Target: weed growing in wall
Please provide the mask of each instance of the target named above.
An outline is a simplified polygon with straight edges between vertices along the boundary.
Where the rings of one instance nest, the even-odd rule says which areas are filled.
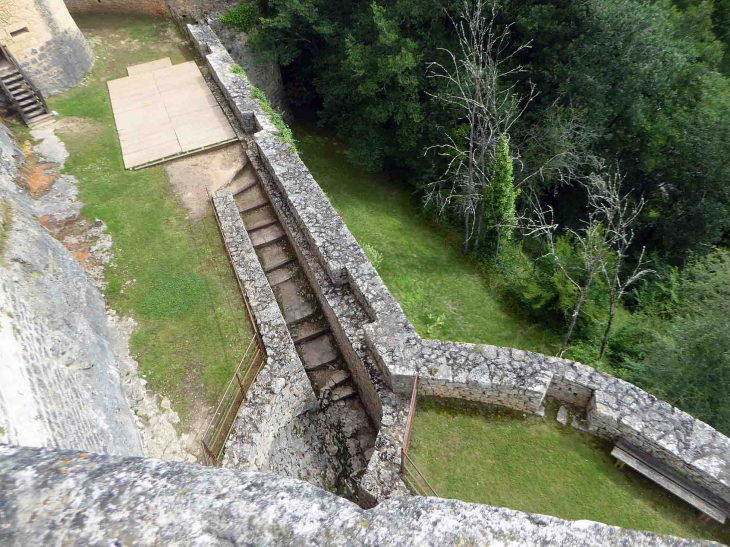
[[[271,106],[266,97],[265,93],[250,83],[242,67],[235,63],[230,69],[230,72],[247,81],[250,88],[252,97],[256,99],[276,129],[277,134],[282,142],[289,143],[295,152],[297,150],[292,131],[284,121],[282,115]]]
[[[383,257],[382,253],[374,246],[368,243],[363,243],[361,246],[366,255],[368,259],[376,270],[379,268],[382,263]]]
[[[11,229],[12,219],[12,207],[10,201],[3,200],[0,204],[0,264],[3,264],[3,256],[8,237]]]

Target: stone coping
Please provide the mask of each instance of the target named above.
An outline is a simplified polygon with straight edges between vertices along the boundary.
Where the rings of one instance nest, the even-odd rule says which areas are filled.
[[[252,131],[260,155],[267,169],[285,195],[293,216],[321,265],[334,284],[348,284],[371,319],[363,328],[366,342],[389,388],[402,395],[410,394],[415,374],[419,375],[419,393],[496,403],[540,413],[544,397],[548,396],[586,410],[590,432],[614,441],[623,437],[681,473],[687,475],[724,500],[730,502],[730,440],[706,424],[628,383],[579,363],[520,350],[483,345],[426,340],[420,337],[306,167],[289,145],[280,141],[257,102],[251,96],[247,82],[229,72],[233,62],[208,28],[188,26],[190,37],[203,54],[238,118],[248,120],[247,131]]]
[[[569,521],[549,516],[528,514],[513,510],[438,498],[404,497],[386,501],[367,511],[342,498],[299,480],[272,475],[141,458],[126,458],[69,451],[0,445],[0,544],[11,546],[36,545],[41,537],[47,545],[138,545],[221,546],[238,545],[277,546],[285,545],[330,546],[360,545],[389,547],[458,545],[465,546],[492,546],[557,545],[568,547],[630,545],[634,547],[720,547],[716,542],[692,540],[623,529],[590,521]]]
[[[255,470],[267,462],[271,446],[277,434],[298,416],[319,407],[318,402],[297,352],[272,290],[257,257],[252,243],[243,225],[231,191],[225,188],[213,195],[213,203],[219,218],[223,237],[228,247],[233,266],[243,286],[267,354],[266,363],[251,386],[235,420],[228,444],[236,440],[237,468]],[[229,455],[231,451],[227,449],[222,462],[223,468],[234,465]]]

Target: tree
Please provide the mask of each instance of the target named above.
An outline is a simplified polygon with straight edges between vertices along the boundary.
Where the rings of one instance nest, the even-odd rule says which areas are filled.
[[[634,239],[634,226],[645,204],[643,197],[635,205],[631,202],[629,194],[622,195],[621,190],[623,178],[617,168],[614,174],[603,177],[593,176],[593,194],[598,197],[591,203],[601,215],[605,227],[607,252],[601,256],[600,270],[604,275],[609,292],[609,315],[602,341],[599,359],[604,355],[617,308],[628,287],[654,271],[645,267],[645,248],[642,249],[634,268],[628,275],[623,270],[627,256]]]
[[[553,221],[553,212],[551,208],[544,209],[540,203],[534,189],[529,193],[530,215],[526,219],[525,227],[529,236],[536,236],[543,239],[547,250],[546,256],[552,259],[556,269],[562,273],[578,293],[566,334],[558,354],[561,358],[567,348],[585,301],[597,274],[603,273],[609,290],[609,320],[604,335],[601,356],[605,350],[616,309],[626,289],[651,271],[643,268],[643,252],[633,272],[628,276],[624,276],[622,266],[634,237],[632,228],[644,205],[643,199],[636,205],[631,204],[628,195],[621,195],[621,185],[623,178],[618,170],[614,173],[593,173],[579,183],[587,193],[586,217],[581,221],[582,227],[578,229],[563,228],[577,242],[582,254],[581,276],[577,275],[568,266],[554,236],[560,227]]]
[[[495,231],[497,236],[495,255],[495,260],[498,261],[501,241],[507,242],[512,239],[514,229],[517,225],[516,206],[516,200],[520,191],[514,187],[513,166],[507,136],[502,136],[499,143],[490,168],[492,175],[492,180],[485,190],[485,216],[487,220],[487,225]],[[482,232],[480,227],[477,232]]]
[[[508,50],[511,24],[499,29],[496,22],[498,12],[497,3],[478,0],[464,2],[462,14],[457,23],[449,16],[458,37],[459,47],[458,55],[447,49],[443,49],[450,61],[448,68],[437,60],[427,64],[427,78],[439,80],[443,85],[439,91],[429,95],[453,108],[458,118],[466,129],[463,140],[454,138],[453,131],[444,131],[443,138],[444,142],[428,147],[426,151],[436,150],[449,161],[441,178],[427,186],[425,203],[435,202],[440,215],[451,208],[463,222],[463,254],[476,248],[482,235],[487,195],[497,195],[488,191],[495,179],[494,167],[501,168],[502,164],[496,160],[500,143],[509,143],[509,132],[534,97],[532,92],[522,95],[514,94],[508,78],[522,71],[521,66],[512,64],[512,58],[529,44]]]

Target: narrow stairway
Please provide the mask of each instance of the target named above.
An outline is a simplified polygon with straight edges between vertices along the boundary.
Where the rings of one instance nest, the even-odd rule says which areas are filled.
[[[284,230],[258,180],[244,182],[232,188],[241,217],[274,293],[300,357],[318,397],[325,404],[356,396],[357,392],[341,355],[319,306],[316,297],[303,273]]]
[[[5,93],[10,99],[11,102],[21,115],[26,124],[32,127],[54,118],[48,109],[42,96],[23,75],[16,67],[11,65],[0,69],[0,86]]]

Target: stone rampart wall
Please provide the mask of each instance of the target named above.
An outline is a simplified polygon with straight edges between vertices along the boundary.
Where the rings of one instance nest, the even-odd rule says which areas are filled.
[[[611,440],[623,437],[696,481],[730,503],[730,440],[702,422],[644,392],[635,386],[579,363],[515,349],[423,339],[418,335],[358,244],[296,153],[278,139],[256,101],[252,100],[245,81],[230,73],[230,60],[216,43],[215,35],[207,27],[191,27],[190,34],[203,53],[214,51],[206,57],[211,70],[231,102],[231,106],[246,123],[247,131],[252,131],[262,160],[280,192],[312,253],[334,285],[348,285],[371,320],[361,326],[367,345],[387,386],[398,394],[409,396],[416,373],[419,377],[420,393],[500,404],[514,408],[540,413],[544,397],[548,396],[586,410],[590,431]],[[377,374],[370,374],[372,383],[377,387]],[[344,312],[338,320],[347,322]]]
[[[67,7],[71,13],[136,13],[156,16],[169,17],[170,15],[166,0],[64,0]]]

